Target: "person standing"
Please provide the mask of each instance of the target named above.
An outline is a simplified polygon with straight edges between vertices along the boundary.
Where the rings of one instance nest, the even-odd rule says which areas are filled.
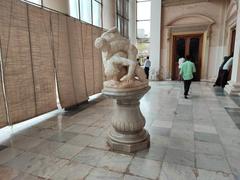
[[[180,69],[181,69],[181,65],[184,63],[185,59],[186,58],[183,57],[179,58],[178,62],[179,68]]]
[[[224,75],[223,67],[229,59],[230,58],[232,57],[230,56],[226,56],[225,55],[224,60],[219,68],[218,75],[217,79],[213,86],[215,87],[216,86],[221,86],[222,85],[223,73]]]
[[[185,62],[185,58],[184,57],[180,57],[182,58],[179,58],[178,63],[179,72],[180,72],[182,64]],[[179,75],[179,80],[182,81],[181,75]]]
[[[151,61],[149,60],[149,56],[147,56],[146,61],[144,63],[144,69],[147,79],[149,78],[149,72],[151,65]]]
[[[184,96],[186,100],[188,98],[188,94],[191,83],[194,76],[193,75],[196,71],[195,64],[190,60],[190,56],[186,56],[185,62],[183,64],[182,62],[180,73],[181,77],[182,76],[184,83]]]
[[[233,59],[233,57],[229,58],[228,60],[224,65],[222,69],[223,69],[223,73],[221,85],[223,89],[227,83],[229,73],[232,67]]]

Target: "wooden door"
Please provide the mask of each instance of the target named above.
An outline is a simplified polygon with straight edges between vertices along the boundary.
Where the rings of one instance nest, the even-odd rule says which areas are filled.
[[[179,78],[179,71],[178,62],[179,58],[184,58],[188,55],[190,56],[193,63],[195,64],[197,72],[195,74],[194,80],[197,81],[199,81],[201,76],[201,65],[202,45],[202,34],[198,34],[194,35],[182,35],[174,36],[173,39],[173,55],[172,72],[172,80],[178,80]]]

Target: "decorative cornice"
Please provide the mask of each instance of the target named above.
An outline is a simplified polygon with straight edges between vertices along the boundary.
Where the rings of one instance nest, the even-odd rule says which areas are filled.
[[[192,18],[192,17],[206,20],[208,23],[209,24],[214,24],[215,22],[215,20],[207,16],[200,14],[189,14],[181,16],[180,16],[176,18],[167,24],[167,26],[173,26],[175,22],[176,22],[183,19],[188,18]]]
[[[211,0],[163,0],[162,5],[165,6],[174,6],[181,5],[190,4],[204,2],[208,2]]]

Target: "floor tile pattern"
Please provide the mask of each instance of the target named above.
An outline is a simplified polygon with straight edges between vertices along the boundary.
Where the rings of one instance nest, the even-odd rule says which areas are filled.
[[[240,180],[240,114],[239,99],[227,96],[221,88],[213,88],[211,83],[195,82],[191,86],[189,99],[183,99],[183,86],[182,82],[165,81],[163,82],[151,82],[151,90],[141,99],[141,109],[146,119],[145,128],[150,132],[151,144],[150,148],[136,153],[124,154],[110,151],[106,141],[107,134],[111,124],[113,105],[114,101],[101,97],[85,105],[67,112],[61,112],[47,120],[19,131],[14,126],[8,130],[8,137],[4,139],[0,137],[0,179],[54,179],[59,180],[63,179],[110,180],[212,180]]]

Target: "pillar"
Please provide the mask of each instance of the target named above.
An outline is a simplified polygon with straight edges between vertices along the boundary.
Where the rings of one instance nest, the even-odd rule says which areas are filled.
[[[130,2],[129,0],[129,38],[131,43],[135,45],[137,41],[136,38],[136,32],[137,26],[136,28],[137,24],[136,22],[137,16],[136,18],[137,12],[136,13],[137,8],[137,4],[135,0],[131,0]]]
[[[235,42],[234,55],[232,69],[232,74],[231,79],[228,83],[230,84],[226,86],[225,89],[226,92],[231,95],[240,95],[240,8],[239,8],[238,9],[237,17],[236,34],[236,38]],[[238,6],[239,7],[239,4]]]
[[[152,0],[151,3],[151,19],[150,44],[150,59],[151,63],[150,74],[150,79],[153,80],[157,80],[159,79],[160,65],[160,47],[161,37],[160,39],[161,33],[161,14],[162,4],[162,0]]]
[[[110,29],[112,27],[116,26],[116,10],[115,6],[116,2],[115,0],[103,0],[103,28],[106,29]]]

